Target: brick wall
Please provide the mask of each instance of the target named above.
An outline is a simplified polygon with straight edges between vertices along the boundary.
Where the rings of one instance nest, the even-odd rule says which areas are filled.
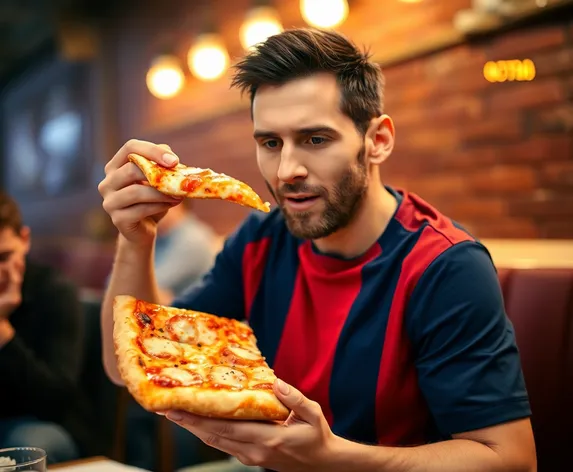
[[[387,69],[387,111],[394,118],[397,130],[397,146],[394,154],[382,170],[387,182],[406,187],[422,196],[451,216],[466,225],[481,237],[512,238],[573,238],[573,25],[567,20],[557,24],[540,26],[512,32],[477,44],[466,45]],[[511,82],[491,84],[483,78],[481,70],[487,60],[531,58],[536,65],[537,77],[531,82]]]

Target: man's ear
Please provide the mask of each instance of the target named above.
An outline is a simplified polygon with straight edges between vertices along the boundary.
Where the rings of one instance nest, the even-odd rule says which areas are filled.
[[[27,226],[23,226],[20,231],[19,235],[24,245],[26,254],[28,253],[30,249],[31,237],[31,232],[29,227]]]
[[[391,154],[395,143],[395,128],[392,119],[387,115],[382,115],[371,120],[370,125],[366,133],[367,149],[369,148],[368,157],[370,163],[373,164],[378,165],[385,161]]]

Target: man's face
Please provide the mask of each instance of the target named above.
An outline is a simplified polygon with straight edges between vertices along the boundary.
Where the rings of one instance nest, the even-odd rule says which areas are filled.
[[[289,229],[294,236],[307,239],[318,239],[323,238],[348,225],[359,208],[367,189],[368,179],[364,137],[358,132],[352,120],[340,111],[340,91],[335,78],[326,74],[318,74],[290,82],[278,87],[262,87],[257,91],[253,104],[254,135],[257,143],[257,157],[259,168],[269,188],[283,212]]]
[[[29,250],[29,228],[23,228],[18,234],[11,228],[4,228],[0,230],[0,291],[6,288],[12,274],[16,273],[22,276],[25,269],[25,258]]]

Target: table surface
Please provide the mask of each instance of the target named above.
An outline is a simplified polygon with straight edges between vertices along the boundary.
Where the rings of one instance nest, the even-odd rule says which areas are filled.
[[[72,466],[76,466],[78,465],[101,461],[106,461],[110,459],[102,456],[93,457],[72,461],[64,462],[52,465],[49,468],[49,470],[63,470]]]

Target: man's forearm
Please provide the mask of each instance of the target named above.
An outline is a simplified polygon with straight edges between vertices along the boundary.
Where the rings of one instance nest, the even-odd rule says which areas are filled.
[[[106,371],[111,380],[117,383],[122,383],[117,368],[113,338],[113,300],[116,295],[129,295],[154,303],[160,302],[159,292],[154,274],[153,258],[154,242],[147,245],[136,245],[126,240],[120,235],[118,239],[118,244],[113,269],[103,302],[102,311],[102,324],[104,359]]]
[[[517,464],[509,464],[493,449],[476,441],[461,439],[447,441],[415,447],[406,447],[402,448],[394,447],[368,446],[344,440],[335,453],[336,458],[334,466],[331,470],[351,470],[363,472],[480,472],[532,471],[527,466],[521,467]]]

